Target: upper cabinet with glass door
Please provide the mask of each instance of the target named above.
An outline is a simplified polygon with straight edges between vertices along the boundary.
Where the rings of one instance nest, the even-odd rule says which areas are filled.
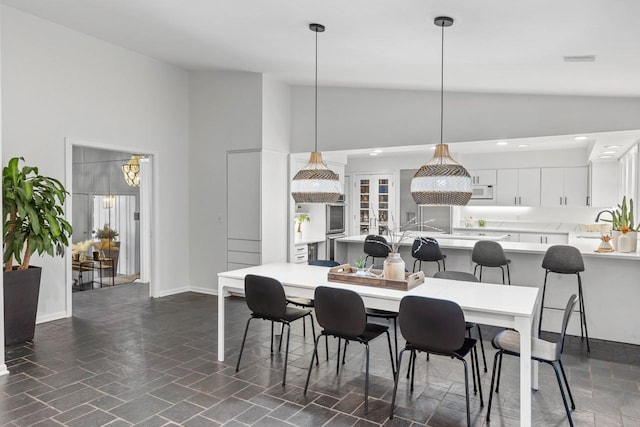
[[[358,208],[353,214],[354,233],[363,235],[374,234],[385,234],[388,227],[390,218],[395,214],[391,211],[394,207],[393,174],[387,174],[369,175],[354,175],[354,196],[355,194],[354,206]]]

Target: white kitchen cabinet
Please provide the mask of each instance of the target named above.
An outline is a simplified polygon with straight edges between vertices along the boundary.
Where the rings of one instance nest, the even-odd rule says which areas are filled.
[[[372,234],[384,234],[388,226],[391,218],[397,218],[397,212],[394,212],[395,202],[395,190],[393,174],[358,174],[353,176],[353,190],[354,198],[352,211],[354,228],[353,233],[365,235]]]
[[[306,244],[297,244],[299,245],[294,245],[293,256],[292,262],[295,263],[306,263],[308,260],[308,245]]]
[[[287,200],[289,196],[287,187],[281,184],[287,180],[287,154],[264,150],[239,150],[227,152],[226,172],[227,192],[226,209],[227,227],[226,233],[227,261],[227,268],[231,270],[271,262],[284,262],[287,258],[287,245],[282,236],[287,234]]]
[[[540,168],[526,168],[522,169],[497,169],[496,198],[498,206],[540,206]]]
[[[536,233],[524,233],[520,232],[519,235],[519,241],[522,242],[534,243],[553,244],[568,244],[568,234],[560,234],[552,233],[554,234]]]
[[[468,172],[470,173],[472,181],[472,185],[496,185],[497,176],[497,171],[494,169],[486,169],[482,170],[469,170]]]
[[[553,168],[542,168],[541,173],[541,206],[588,206],[588,167]]]
[[[619,203],[618,194],[618,161],[603,161],[601,162],[592,162],[590,166],[590,201],[589,205],[595,207],[609,208],[614,206]]]

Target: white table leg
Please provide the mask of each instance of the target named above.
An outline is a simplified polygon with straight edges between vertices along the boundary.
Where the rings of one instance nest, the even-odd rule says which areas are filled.
[[[225,332],[225,286],[220,283],[220,279],[218,279],[218,345],[218,361],[223,362],[225,355],[224,350]]]
[[[520,425],[523,427],[531,427],[532,423],[532,394],[531,390],[532,382],[531,340],[531,319],[523,318],[517,318],[515,328],[520,333]]]

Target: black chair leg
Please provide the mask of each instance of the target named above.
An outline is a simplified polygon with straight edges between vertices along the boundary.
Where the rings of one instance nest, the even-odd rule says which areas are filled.
[[[314,339],[315,337],[315,327],[313,318],[310,312],[308,315],[311,321],[312,332]],[[319,358],[317,352],[315,352],[316,364],[319,365]],[[303,325],[305,321],[303,318]]]
[[[390,414],[389,418],[393,420],[393,414],[394,410],[397,391],[397,386],[398,388],[400,369],[401,365],[402,357],[406,349],[404,349],[400,351],[398,358],[398,362],[396,374],[394,378],[394,387],[392,395],[392,399],[390,409]]]
[[[483,361],[484,367],[484,371],[486,374],[487,370],[487,367],[485,351],[483,341],[480,325],[476,324],[477,329],[481,348]]]
[[[417,352],[415,351],[413,351],[413,361],[411,369],[411,380],[410,391],[413,391],[414,389],[415,369],[417,356]]]
[[[273,346],[274,328],[274,323],[275,322],[271,321],[271,342],[270,349],[272,355],[273,353]]]
[[[306,337],[306,315],[305,318],[302,319],[303,329],[303,337]]]
[[[558,360],[558,363],[561,369],[567,392],[568,392],[570,398],[572,411],[576,409],[573,397],[567,379],[563,365],[561,360]]]
[[[349,341],[350,340],[345,340],[345,345],[343,351],[342,364],[344,365],[346,362],[346,354],[347,348]]]
[[[306,394],[310,379],[311,371],[313,366],[314,354],[317,358],[317,349],[319,341],[322,336],[323,335],[318,335],[314,342],[314,353],[312,356],[309,367],[306,381],[304,391],[305,396]]]
[[[393,351],[391,343],[390,335],[387,329],[386,333],[387,337],[391,363],[393,375],[394,375],[395,378],[396,373],[395,368],[396,370],[396,366],[394,360],[394,358]]]
[[[538,332],[539,336],[541,332],[541,327],[543,315],[544,308],[544,302],[546,290],[547,277],[548,277],[549,270],[545,270],[545,277],[543,285],[543,289],[541,301],[541,304],[539,320]]]
[[[282,340],[283,340],[284,326],[285,326],[284,323],[282,323],[280,337],[279,341],[278,352],[281,352]]]
[[[253,318],[254,317],[250,317],[247,322],[246,324],[245,331],[244,333],[240,351],[238,358],[236,369],[236,372],[240,371],[239,370],[240,362],[242,355],[245,342],[249,326],[250,323]]]
[[[590,346],[586,318],[586,309],[584,303],[582,288],[582,284],[581,277],[579,273],[577,273],[579,290],[579,295],[581,315],[581,325],[583,322],[587,346],[587,350],[590,355]]]
[[[508,281],[508,285],[511,285],[510,275],[510,271],[509,264],[506,265]]]
[[[480,406],[484,408],[483,396],[480,377],[479,362],[477,347],[477,345],[472,354],[472,356],[474,356],[475,367],[478,385],[478,389],[480,398]],[[474,365],[472,365],[472,370],[474,367]]]
[[[414,262],[412,272],[415,273],[416,271],[416,264],[417,264],[419,260],[417,259],[415,259]]]
[[[286,383],[286,378],[288,359],[289,348],[290,336],[290,332],[291,328],[290,324],[286,323],[287,329],[287,335],[286,344],[285,357],[284,370],[283,377],[283,381],[282,385],[284,386]],[[284,327],[284,322],[283,325]]]
[[[504,268],[501,266],[498,267],[501,269],[502,278],[503,286],[505,283],[506,285],[505,280]]]
[[[492,374],[490,392],[488,405],[486,419],[488,421],[490,421],[490,414],[491,408],[494,389],[494,387],[496,376],[496,370],[498,363],[498,359],[501,353],[502,352],[496,352],[496,353],[494,357],[494,362],[492,370]]]
[[[410,350],[409,362],[407,368],[406,379],[409,379],[412,366],[412,364],[414,357],[414,350]]]
[[[370,353],[369,344],[365,342],[366,354],[366,362],[365,383],[365,398],[364,411],[365,415],[368,414],[368,403],[369,381],[369,373],[370,357]]]
[[[471,368],[472,373],[473,387],[474,395],[477,395],[477,391],[476,374],[473,361],[474,359],[474,354],[476,351],[475,347],[471,349]],[[478,378],[478,383],[479,381],[479,376]]]
[[[476,264],[474,267],[473,273],[475,277],[477,274],[477,270],[479,266],[479,264]]]
[[[394,317],[393,320],[394,330],[395,350],[396,369],[397,369],[398,349],[398,338],[397,333],[398,335],[397,322],[397,317]]]
[[[339,375],[340,357],[341,341],[340,337],[339,339],[338,337],[338,343],[337,356],[337,360],[336,375]]]
[[[570,426],[573,427],[574,425],[572,418],[570,408],[569,410],[568,404],[560,376],[559,372],[555,363],[548,362],[553,368],[555,373],[560,390],[564,405],[566,411]]]
[[[499,390],[501,375],[502,361],[504,353],[499,351],[500,357],[498,369],[498,374],[495,392],[499,394]]]
[[[329,361],[329,357],[328,342],[328,337],[329,336],[325,335],[325,341],[326,355],[326,359],[327,363]]]
[[[443,271],[446,271],[446,263],[444,257],[442,260],[443,268],[442,266]]]
[[[466,403],[467,423],[467,427],[471,427],[470,412],[469,382],[468,379],[468,366],[466,360],[464,360],[464,358],[459,359],[462,361],[464,367],[465,381],[465,391]]]

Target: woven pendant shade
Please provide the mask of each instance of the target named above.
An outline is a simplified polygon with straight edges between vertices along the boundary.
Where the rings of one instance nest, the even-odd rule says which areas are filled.
[[[471,197],[471,179],[470,175],[466,169],[455,161],[450,155],[446,144],[438,144],[433,158],[416,172],[411,182],[411,193],[414,200],[418,205],[466,205],[469,201]]]
[[[291,186],[291,193],[293,198],[296,203],[315,203],[324,204],[337,202],[342,193],[342,189],[338,175],[329,169],[322,159],[322,153],[318,151],[318,133],[317,129],[318,105],[318,64],[317,55],[318,51],[317,47],[318,33],[325,31],[325,27],[321,24],[313,23],[309,25],[309,29],[315,33],[315,108],[314,112],[315,116],[314,126],[315,142],[315,151],[311,153],[309,163],[302,169],[297,172],[292,181]]]
[[[433,158],[416,172],[411,182],[411,193],[414,200],[418,205],[466,205],[471,197],[471,177],[467,170],[450,156],[447,145],[443,144],[444,86],[444,28],[453,25],[453,18],[441,16],[434,19],[434,24],[440,27],[442,32],[441,65],[440,106],[440,142],[437,146]]]
[[[341,187],[338,176],[326,166],[322,159],[322,154],[319,152],[312,152],[310,158],[309,163],[302,169],[297,172],[292,181],[291,189],[293,198],[296,203],[336,203],[341,194]]]

